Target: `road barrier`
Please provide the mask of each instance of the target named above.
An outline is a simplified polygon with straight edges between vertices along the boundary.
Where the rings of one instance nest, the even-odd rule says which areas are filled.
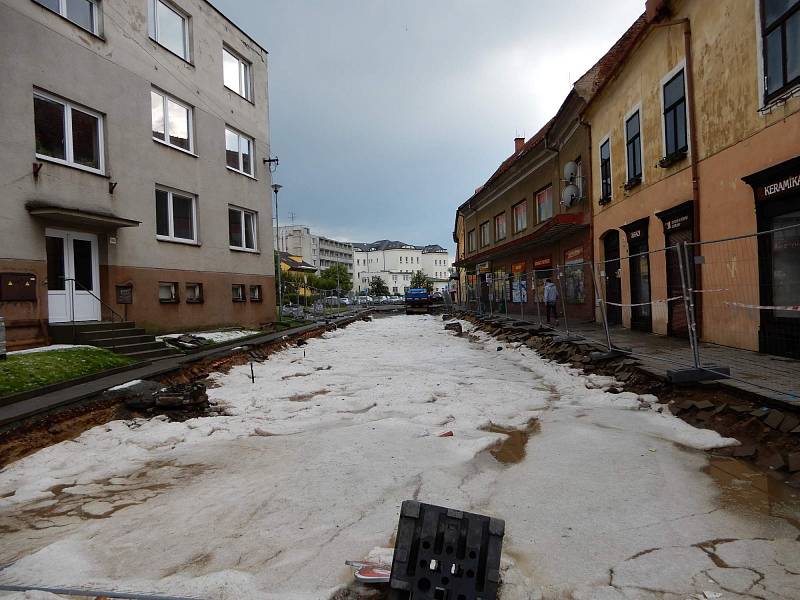
[[[568,262],[522,272],[464,272],[455,307],[483,315],[507,317],[535,324],[541,329],[552,329],[563,340],[585,339],[606,346],[606,354],[632,354],[669,363],[668,375],[673,382],[731,379],[799,400],[797,390],[737,378],[727,365],[714,363],[712,345],[755,351],[800,360],[800,218],[789,225],[746,235],[695,242],[686,239],[660,249],[646,249],[646,243],[629,245],[639,251],[603,260]],[[687,352],[663,354],[627,348],[631,330],[661,334],[684,341]]]

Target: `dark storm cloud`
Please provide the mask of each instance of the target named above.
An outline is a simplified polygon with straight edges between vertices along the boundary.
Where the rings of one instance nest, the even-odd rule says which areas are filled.
[[[438,243],[451,249],[454,211],[512,151],[515,134],[531,135],[554,114],[573,81],[599,58],[643,10],[644,0],[499,1],[495,0],[408,1],[212,0],[215,5],[270,51],[270,108],[272,152],[281,158],[276,180],[286,186],[281,193],[281,223],[288,223],[292,211],[296,222],[310,225],[321,234],[360,241],[388,238],[417,243]]]

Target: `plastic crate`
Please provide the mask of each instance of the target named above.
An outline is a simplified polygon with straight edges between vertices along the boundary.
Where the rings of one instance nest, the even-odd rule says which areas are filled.
[[[391,596],[393,600],[427,599],[440,600],[495,600],[500,582],[499,568],[505,524],[503,520],[414,501],[404,501],[401,508],[390,580]]]

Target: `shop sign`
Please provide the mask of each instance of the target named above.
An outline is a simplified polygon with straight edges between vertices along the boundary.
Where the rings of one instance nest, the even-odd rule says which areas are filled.
[[[487,260],[486,262],[478,263],[476,266],[477,272],[481,274],[484,273],[488,273],[490,269],[489,263]]]
[[[684,228],[689,226],[690,219],[688,214],[671,219],[664,222],[664,226],[667,231],[671,231]]]
[[[763,197],[765,200],[769,200],[777,196],[781,196],[789,192],[796,190],[800,190],[800,175],[792,175],[781,180],[763,186]]]
[[[491,272],[487,272],[485,275],[485,280],[486,284],[491,284],[493,280],[493,275]]]
[[[622,227],[622,228],[627,234],[629,242],[640,241],[645,242],[647,239],[648,218],[640,219],[640,220]]]
[[[552,262],[551,258],[547,257],[548,258],[540,258],[534,260],[534,269],[548,269],[552,267]]]
[[[525,269],[526,263],[522,262],[520,263],[516,263],[512,265],[512,271],[515,275],[526,272],[525,271]]]
[[[583,246],[575,248],[565,251],[565,262],[570,263],[579,262],[583,260]]]

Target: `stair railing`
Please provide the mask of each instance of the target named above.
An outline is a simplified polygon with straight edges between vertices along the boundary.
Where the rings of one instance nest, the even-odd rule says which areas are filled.
[[[111,306],[106,303],[91,290],[89,289],[74,278],[70,278],[59,276],[59,278],[65,282],[70,281],[72,286],[71,295],[71,299],[70,306],[71,310],[72,336],[73,343],[77,343],[77,334],[75,322],[75,288],[78,287],[83,291],[88,293],[100,303],[101,307],[105,307],[111,315],[111,322],[115,323],[115,317],[119,318],[120,322],[124,322],[123,316],[116,312]],[[116,344],[114,343],[111,348],[116,348]]]

